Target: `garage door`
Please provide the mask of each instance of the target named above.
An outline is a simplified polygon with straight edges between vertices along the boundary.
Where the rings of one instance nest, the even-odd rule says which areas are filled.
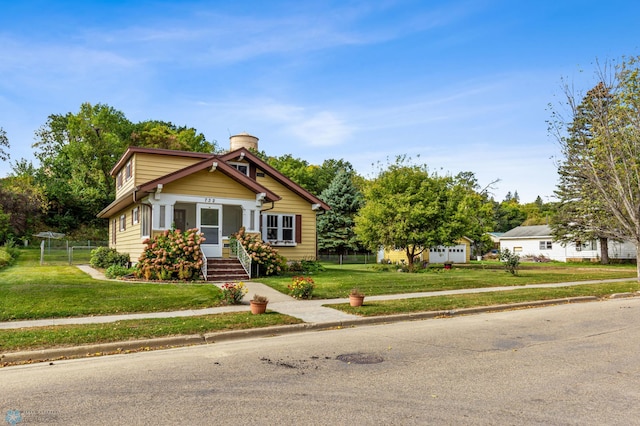
[[[429,263],[443,263],[449,261],[455,263],[466,263],[466,245],[463,244],[450,247],[439,247],[430,250],[429,257]]]

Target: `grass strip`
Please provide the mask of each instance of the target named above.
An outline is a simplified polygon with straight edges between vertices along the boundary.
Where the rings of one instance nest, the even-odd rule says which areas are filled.
[[[248,312],[228,313],[202,316],[137,320],[126,320],[103,324],[67,325],[17,329],[0,330],[0,351],[5,352],[102,343],[183,335],[203,334],[211,332],[257,328],[279,325],[284,325],[302,323],[299,319],[274,312],[268,312],[262,315],[253,315]]]
[[[515,276],[505,272],[499,263],[490,266],[479,265],[472,267],[454,266],[450,271],[434,267],[419,273],[400,273],[393,270],[383,270],[375,265],[325,265],[326,271],[311,275],[317,285],[313,293],[314,299],[347,297],[351,289],[356,287],[369,296],[378,295],[395,294],[503,286],[520,286],[525,285],[623,278],[634,278],[637,273],[634,265],[622,265],[614,267],[585,267],[551,263],[526,266]],[[256,280],[286,294],[290,293],[288,287],[292,282],[292,276],[278,276],[274,277],[261,277]]]
[[[640,290],[640,283],[634,282],[595,284],[542,289],[538,288],[454,295],[447,295],[417,298],[382,301],[367,301],[365,296],[365,304],[361,307],[351,307],[348,303],[324,305],[347,313],[365,316],[374,316],[458,309],[485,306],[573,297],[588,296],[605,297],[615,293],[635,292]]]

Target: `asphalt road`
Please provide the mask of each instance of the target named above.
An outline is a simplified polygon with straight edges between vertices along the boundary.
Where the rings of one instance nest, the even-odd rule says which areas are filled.
[[[634,298],[457,317],[258,338],[178,349],[10,367],[0,369],[0,421],[21,419],[20,424],[104,425],[208,425],[215,424],[316,425],[356,424],[360,425],[465,424],[518,425],[524,424],[585,425],[640,425],[640,298]]]

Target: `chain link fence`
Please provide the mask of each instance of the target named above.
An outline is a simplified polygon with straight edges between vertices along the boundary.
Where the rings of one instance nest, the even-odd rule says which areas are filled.
[[[357,254],[344,254],[340,255],[336,254],[320,254],[318,257],[319,260],[323,262],[339,264],[339,265],[346,264],[365,264],[376,263],[376,255],[371,253],[359,253]]]
[[[40,264],[88,264],[90,260],[91,251],[99,247],[108,246],[108,241],[95,241],[89,240],[79,241],[75,241],[56,239],[43,239],[40,244]]]

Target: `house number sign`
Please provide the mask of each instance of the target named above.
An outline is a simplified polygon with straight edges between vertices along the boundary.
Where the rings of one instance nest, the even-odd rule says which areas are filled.
[[[213,203],[215,202],[215,198],[211,197],[205,197],[204,200],[205,203]]]

